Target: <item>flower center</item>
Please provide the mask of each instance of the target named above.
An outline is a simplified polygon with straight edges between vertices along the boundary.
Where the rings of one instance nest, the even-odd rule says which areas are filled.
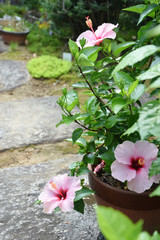
[[[142,168],[143,168],[145,162],[144,158],[140,157],[139,157],[135,159],[133,158],[131,159],[131,163],[130,167],[131,169],[135,169],[137,171],[141,169]]]
[[[66,193],[62,188],[61,190],[57,188],[56,184],[55,183],[51,181],[50,183],[52,188],[54,188],[57,192],[57,197],[62,200],[64,200],[66,197]]]

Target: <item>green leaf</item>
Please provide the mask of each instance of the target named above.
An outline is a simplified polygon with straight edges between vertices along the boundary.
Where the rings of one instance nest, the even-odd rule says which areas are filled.
[[[75,210],[83,214],[84,212],[84,203],[83,199],[81,199],[75,202],[74,203],[74,210]]]
[[[160,234],[156,231],[155,231],[152,236],[151,239],[152,240],[160,240]]]
[[[76,192],[76,196],[74,200],[75,201],[77,201],[81,199],[94,193],[94,191],[86,187],[83,187],[82,189]]]
[[[91,62],[95,62],[98,56],[98,53],[102,48],[98,46],[95,46],[91,47],[87,47],[81,50],[80,53],[80,54],[84,54]]]
[[[158,63],[156,64],[151,67],[146,71],[138,76],[137,79],[141,81],[144,80],[148,79],[152,79],[158,76],[160,76],[160,63]]]
[[[101,207],[103,206],[98,206],[96,209],[98,221],[99,226],[102,233],[106,239],[111,240],[137,240],[137,238],[142,229],[142,225],[143,221],[141,220],[134,224],[127,216],[120,212],[111,208]]]
[[[121,71],[116,71],[118,72],[115,72],[114,76],[113,76],[118,87],[122,90],[124,87],[124,90],[128,90],[128,88],[132,85],[134,81],[130,76],[130,75],[126,73]]]
[[[150,237],[149,233],[145,232],[141,232],[143,233],[140,233],[137,239],[138,240],[151,240],[151,235]]]
[[[112,76],[118,71],[126,67],[127,66],[132,66],[136,63],[152,55],[159,50],[160,50],[160,48],[154,45],[145,45],[147,46],[143,46],[131,52],[125,56],[115,68],[113,72],[112,71]]]
[[[128,11],[139,13],[142,13],[146,7],[146,5],[144,4],[141,4],[133,6],[123,9],[123,10]]]
[[[76,61],[79,55],[79,49],[76,43],[70,39],[69,40],[69,47],[70,51],[75,59]]]
[[[94,63],[89,60],[86,55],[82,54],[80,54],[78,58],[78,64],[81,66],[92,66],[93,68],[94,64]]]
[[[35,205],[42,203],[41,202],[41,200],[37,200],[34,204]]]
[[[160,131],[158,132],[157,133],[157,129],[159,129],[160,123],[160,105],[159,101],[155,100],[153,101],[151,101],[143,105],[139,110],[139,118],[137,122],[138,130],[140,134],[141,138],[141,139],[145,139],[147,137],[151,135],[153,136],[152,132],[156,127],[155,136],[159,138],[160,138]]]
[[[136,123],[134,123],[131,127],[126,130],[128,131],[126,131],[121,135],[123,136],[124,135],[128,135],[128,136],[136,131],[138,131],[138,124]]]
[[[134,91],[131,93],[131,99],[135,101],[135,102],[142,96],[145,91],[145,87],[146,89],[145,85],[141,84],[138,84]]]
[[[121,43],[116,45],[113,52],[115,54],[113,55],[118,55],[123,51],[128,48],[134,45],[136,43],[132,41],[133,42],[129,41],[131,42],[127,42]]]
[[[160,77],[157,79],[151,84],[150,85],[146,90],[147,91],[150,89],[160,88]]]
[[[89,173],[89,169],[88,168],[83,166],[84,167],[81,167],[78,169],[77,176],[83,175]]]
[[[83,161],[87,164],[93,164],[95,160],[95,155],[91,153],[87,154],[86,153],[83,157]]]
[[[72,90],[71,89],[68,93],[66,88],[62,90],[63,94],[63,96],[59,98],[60,99],[56,102],[61,106],[62,110],[64,108],[69,112],[77,105],[79,105],[79,101],[78,94],[76,91]]]
[[[146,7],[141,14],[139,18],[138,24],[142,22],[144,19],[145,18],[148,16],[151,16],[151,13],[155,12],[158,8],[157,4],[151,4],[147,6]],[[153,16],[154,18],[154,15]]]
[[[79,139],[83,132],[83,129],[82,128],[78,128],[74,130],[72,134],[72,138],[73,144],[78,140],[76,139]]]
[[[112,116],[106,119],[105,127],[108,129],[112,128],[116,123],[117,121],[117,116],[113,115],[115,116]]]
[[[137,80],[133,82],[130,86],[128,90],[128,93],[129,95],[134,91],[137,86],[139,82],[138,80]]]
[[[150,195],[151,196],[149,197],[160,196],[160,186],[158,186]]]
[[[159,175],[160,173],[160,158],[157,158],[156,160],[152,162],[151,168],[149,170],[149,177],[156,175]]]
[[[83,81],[72,84],[72,87],[79,88],[89,88],[89,85],[85,82],[81,82]]]
[[[114,137],[113,133],[110,132],[106,134],[105,139],[105,145],[108,146],[111,144],[114,138]]]
[[[55,126],[57,127],[62,124],[67,124],[68,125],[76,120],[80,114],[76,114],[72,116],[67,116],[63,114],[62,115],[62,120]]]
[[[112,105],[111,103],[112,107],[112,111],[113,110],[115,114],[119,112],[126,104],[126,100],[120,97],[117,97],[112,100]]]

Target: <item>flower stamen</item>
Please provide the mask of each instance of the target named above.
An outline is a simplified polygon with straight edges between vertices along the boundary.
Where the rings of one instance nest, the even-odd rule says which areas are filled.
[[[138,164],[141,166],[143,166],[145,162],[144,158],[139,158],[138,160]]]
[[[93,33],[97,40],[97,37],[94,31],[92,26],[93,26],[92,24],[92,20],[88,18],[90,17],[89,16],[85,17],[86,19],[86,25],[91,29]]]
[[[55,183],[51,181],[48,183],[50,183],[52,188],[54,188],[57,192],[58,190],[58,192],[62,198],[63,200],[64,196],[61,192],[57,187]]]

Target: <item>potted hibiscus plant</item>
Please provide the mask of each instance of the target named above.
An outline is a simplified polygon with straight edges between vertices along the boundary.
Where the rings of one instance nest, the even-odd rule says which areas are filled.
[[[77,123],[77,127],[72,134],[72,142],[79,145],[79,153],[83,155],[82,161],[71,164],[70,169],[70,176],[65,175],[53,177],[46,185],[42,193],[40,194],[39,199],[43,203],[44,211],[49,214],[55,209],[60,208],[64,211],[69,211],[74,208],[82,213],[84,205],[82,198],[94,192],[97,200],[98,205],[110,206],[128,215],[135,222],[141,218],[144,220],[144,229],[151,233],[155,230],[160,231],[160,189],[159,185],[160,175],[160,153],[159,149],[160,141],[160,99],[160,29],[159,18],[160,6],[155,3],[146,5],[144,4],[131,7],[125,10],[140,13],[138,24],[142,23],[138,32],[136,41],[124,42],[119,43],[116,39],[116,32],[119,26],[109,23],[104,23],[94,31],[91,19],[86,16],[86,23],[90,30],[87,30],[78,37],[76,42],[69,40],[69,47],[83,80],[73,85],[73,89],[68,91],[66,88],[62,90],[63,96],[59,98],[58,103],[63,110],[62,119],[57,125],[64,124]],[[80,103],[78,93],[74,88],[83,88],[88,96],[88,98],[82,107]],[[84,186],[84,181],[76,178],[85,173],[89,173],[89,180],[92,191]],[[145,19],[145,25],[142,25]],[[149,16],[149,21],[146,23]]]

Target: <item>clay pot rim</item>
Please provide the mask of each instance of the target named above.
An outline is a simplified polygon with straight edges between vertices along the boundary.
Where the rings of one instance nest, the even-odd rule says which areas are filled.
[[[1,34],[2,33],[5,33],[15,35],[27,34],[31,31],[29,30],[16,32],[15,30],[15,32],[11,31],[6,31],[2,29],[0,29]]]
[[[140,195],[138,196],[147,196],[152,192],[150,191],[149,191],[141,193],[137,193],[133,191],[127,190],[129,191],[127,191],[123,189],[118,188],[110,185],[111,184],[106,183],[101,180],[100,179],[100,178],[95,175],[92,170],[90,170],[90,174],[91,174],[93,178],[105,187],[107,184],[107,188],[112,189],[110,190],[115,191],[125,195],[127,194],[129,195],[136,196]]]

